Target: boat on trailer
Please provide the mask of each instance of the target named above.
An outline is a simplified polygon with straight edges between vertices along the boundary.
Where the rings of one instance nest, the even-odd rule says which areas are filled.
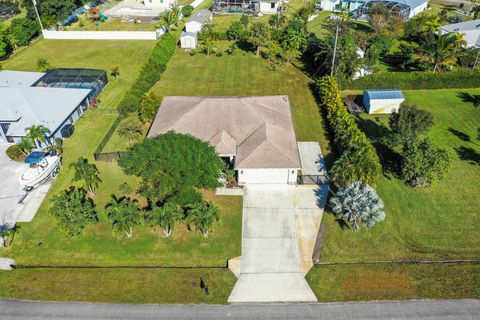
[[[27,188],[33,188],[46,180],[51,177],[55,177],[58,173],[60,169],[60,157],[55,150],[51,150],[47,152],[39,151],[32,152],[25,160],[26,163],[30,164],[29,168],[26,169],[22,174],[19,179],[20,184]]]

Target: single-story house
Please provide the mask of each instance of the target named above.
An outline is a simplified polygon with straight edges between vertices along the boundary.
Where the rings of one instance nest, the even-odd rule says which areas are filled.
[[[319,2],[319,6],[322,10],[329,11],[340,11],[341,9],[345,9],[350,12],[354,11],[362,5],[365,4],[366,0],[322,0]]]
[[[50,144],[57,137],[68,137],[73,129],[73,125],[84,112],[92,103],[108,81],[105,71],[86,69],[53,69],[46,73],[14,71],[6,70],[0,72],[0,121],[0,141],[11,143],[18,143],[26,134],[26,129],[34,125],[44,125],[50,132],[46,137]]]
[[[184,49],[196,49],[198,45],[197,34],[198,33],[188,32],[182,32],[180,40],[180,47]]]
[[[368,114],[388,114],[398,112],[400,105],[406,100],[402,92],[402,91],[394,89],[385,89],[381,90],[365,90],[363,96],[363,104]]]
[[[442,26],[440,31],[443,33],[457,32],[461,34],[465,34],[465,40],[467,43],[466,48],[480,47],[480,19],[468,21]]]
[[[284,1],[280,0],[213,0],[212,7],[212,11],[215,13],[242,14],[255,14],[253,13],[273,14],[277,13],[280,9],[281,5]]]
[[[295,184],[297,180],[297,173],[301,165],[288,96],[210,97],[167,96],[163,100],[158,112],[148,133],[149,139],[172,130],[178,133],[188,134],[208,142],[215,147],[218,154],[236,170],[239,184]]]
[[[370,8],[376,5],[384,5],[391,13],[404,19],[409,19],[422,12],[426,10],[428,6],[428,0],[367,0],[364,4],[355,9],[355,16],[359,16],[368,14]]]
[[[200,32],[204,24],[212,21],[213,17],[213,16],[212,12],[208,10],[202,9],[197,12],[193,13],[191,17],[187,20],[185,26],[185,30],[186,32],[195,33]]]

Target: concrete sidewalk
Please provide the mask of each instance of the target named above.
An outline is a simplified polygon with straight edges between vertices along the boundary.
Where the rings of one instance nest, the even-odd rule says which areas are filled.
[[[286,185],[250,185],[245,190],[244,201],[241,268],[239,278],[230,296],[228,301],[232,303],[247,302],[316,302],[317,299],[304,278],[302,263],[302,255],[300,251],[297,226],[307,226],[307,235],[311,234],[311,227],[318,229],[321,217],[322,209],[318,206],[319,202],[317,187],[301,187]],[[313,224],[306,222],[310,219],[301,219],[302,223],[298,223],[298,217],[307,215],[319,222]],[[305,235],[305,229],[300,233]]]

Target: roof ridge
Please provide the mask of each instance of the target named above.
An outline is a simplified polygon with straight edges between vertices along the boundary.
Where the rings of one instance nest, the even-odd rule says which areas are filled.
[[[266,132],[266,122],[263,122],[262,124],[249,135],[240,143],[237,146],[237,156],[238,154],[238,148],[252,136],[259,130],[263,127],[265,127],[265,130]],[[252,153],[256,150],[263,144],[268,140],[266,139],[264,139],[264,140],[252,149],[244,159],[240,162],[237,164],[236,162],[235,167],[236,167],[242,163],[247,159],[249,158]],[[265,136],[267,133],[265,132]]]

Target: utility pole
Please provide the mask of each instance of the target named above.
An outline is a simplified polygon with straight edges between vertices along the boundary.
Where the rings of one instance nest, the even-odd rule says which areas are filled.
[[[42,21],[41,21],[39,13],[37,8],[37,4],[36,0],[31,0],[33,1],[33,5],[38,19],[42,32],[44,28],[43,27]]]
[[[331,72],[331,76],[333,76],[334,72],[335,58],[336,56],[337,42],[339,30],[339,26],[336,27],[336,32],[334,42],[334,48],[332,61]]]
[[[474,67],[475,68],[478,62],[480,55],[480,46],[479,49],[478,47],[479,51],[477,54],[473,68]]]

